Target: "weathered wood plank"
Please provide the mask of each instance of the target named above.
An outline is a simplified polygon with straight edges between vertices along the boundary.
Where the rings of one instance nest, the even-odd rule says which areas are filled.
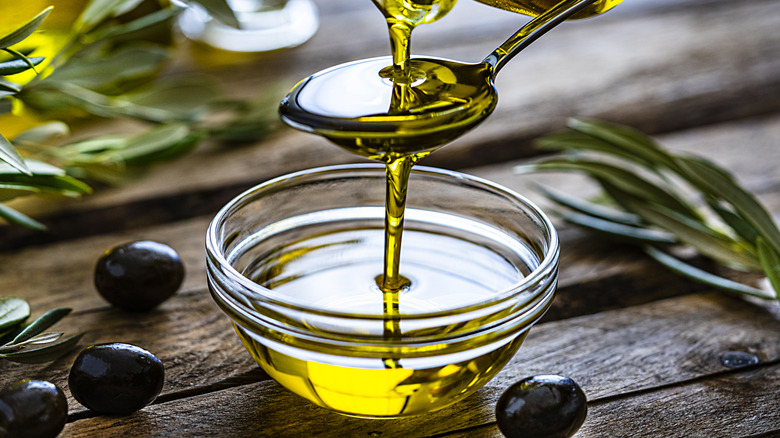
[[[780,388],[780,366],[776,365],[699,380],[611,401],[589,403],[588,417],[580,430],[573,436],[577,438],[602,437],[635,437],[744,438],[775,437],[780,435],[780,412],[777,408],[777,393]],[[469,430],[445,435],[449,438],[465,437],[474,438],[500,438],[504,436],[494,423]]]
[[[628,123],[652,133],[662,132],[777,111],[780,92],[780,35],[774,31],[780,23],[777,2],[769,0],[738,3],[719,1],[654,4],[651,0],[637,0],[637,7],[619,8],[604,17],[563,25],[508,66],[499,79],[501,99],[498,110],[482,127],[429,158],[426,164],[458,168],[505,161],[529,155],[528,140],[560,126],[566,116],[595,116]],[[132,227],[201,214],[213,209],[242,188],[283,173],[320,164],[351,161],[356,159],[321,139],[287,130],[274,138],[252,147],[218,151],[207,148],[172,164],[156,168],[146,178],[117,190],[107,190],[76,203],[52,203],[42,208],[26,206],[26,211],[45,217],[52,230],[50,235],[3,229],[0,240],[5,248],[90,232],[106,232],[112,227]],[[307,74],[341,61],[385,53],[386,44],[380,16],[367,1],[353,12],[326,16],[323,28],[313,42],[293,51],[268,56],[247,65],[219,72],[229,87],[249,95],[278,80],[292,84]],[[469,2],[464,2],[431,33],[420,31],[420,51],[463,59],[479,58],[519,24],[523,18]],[[480,23],[467,29],[480,29],[478,42],[469,43],[472,33],[463,31],[463,20],[473,18]],[[357,49],[373,41],[383,41],[382,48]],[[738,31],[742,22],[751,22],[751,32]],[[346,2],[334,10],[342,12],[353,7]],[[131,213],[142,209],[148,213],[141,218]],[[340,32],[347,26],[356,33]]]
[[[104,250],[125,241],[140,239],[152,239],[168,243],[180,253],[189,272],[183,290],[202,289],[205,274],[203,241],[210,216],[203,216],[166,225],[116,232],[69,242],[0,253],[0,281],[6,294],[16,293],[31,300],[34,306],[46,307],[62,303],[71,303],[79,310],[97,308],[105,305],[92,290],[92,271],[95,261]],[[746,187],[754,191],[776,217],[780,217],[780,157],[780,115],[690,130],[659,137],[658,141],[670,148],[703,155],[731,170]],[[646,277],[649,282],[658,281],[657,276],[643,276],[651,267],[647,264],[632,265],[640,257],[626,254],[625,249],[584,236],[562,224],[559,228],[563,242],[561,284],[564,289],[570,284],[585,283],[616,276],[635,277],[633,288],[641,287],[640,282]],[[516,175],[511,169],[521,161],[464,170],[469,173],[489,179],[525,195],[544,206],[544,200],[530,188],[534,182],[542,182],[572,194],[583,196],[593,192],[580,178],[550,174]],[[170,169],[183,179],[188,171],[187,167]],[[224,162],[218,161],[219,153],[210,160],[218,168],[223,168]],[[139,190],[135,196],[142,196],[143,190],[130,186],[127,190]],[[142,210],[131,213],[142,217],[147,211]],[[155,182],[163,185],[163,178]],[[120,193],[113,194],[122,199]]]
[[[69,333],[86,329],[95,330],[108,321],[98,336],[87,335],[84,342],[130,341],[119,335],[127,328],[128,319],[147,328],[146,334],[180,330],[173,323],[197,328],[199,315],[208,314],[211,319],[218,311],[204,295],[205,268],[203,238],[209,217],[202,217],[167,225],[98,236],[12,252],[0,255],[0,282],[4,286],[2,294],[15,294],[29,300],[37,314],[54,307],[71,306],[77,311],[57,326]],[[653,301],[658,299],[703,290],[700,285],[681,280],[636,252],[583,234],[579,231],[561,227],[563,249],[559,294],[545,319],[553,320]],[[182,293],[150,316],[125,315],[109,309],[92,287],[92,270],[99,255],[114,244],[137,239],[152,239],[169,243],[180,252],[189,272]],[[762,184],[779,170],[773,165],[774,155],[780,153],[772,142],[778,136],[778,125],[771,120],[723,125],[673,136],[673,144],[683,149],[702,152],[702,146],[712,149],[714,156],[723,157],[746,178],[746,184],[766,189]],[[174,371],[171,378],[181,384],[166,387],[166,394],[187,387],[213,384],[223,377],[211,371],[222,366],[221,359],[200,361],[201,372]],[[198,345],[203,336],[228,331],[227,322],[216,319],[208,330],[182,331],[170,347],[163,335],[150,345],[142,344],[153,351],[180,350],[183,345]],[[475,169],[473,173],[495,180],[521,192],[527,192],[528,181],[513,174],[509,165]],[[7,364],[3,374],[8,381],[29,376],[26,368]],[[247,356],[231,371],[238,373],[247,372],[253,365]],[[776,215],[780,210],[780,199],[772,192],[765,195]],[[229,334],[222,338],[231,351],[242,351]],[[733,152],[732,144],[750,144],[751,153]],[[35,376],[44,376],[55,368],[36,368]],[[751,168],[756,168],[761,173],[750,173]],[[765,157],[756,163],[755,156]]]
[[[205,261],[202,238],[208,218],[197,218],[189,221],[119,234],[98,236],[35,248],[30,248],[8,255],[0,255],[0,276],[7,294],[21,296],[31,304],[34,316],[54,307],[69,306],[76,311],[54,327],[69,334],[88,330],[80,345],[108,342],[126,342],[136,344],[160,355],[162,361],[173,364],[167,368],[168,380],[162,394],[217,384],[225,378],[252,372],[256,366],[237,341],[227,320],[212,301],[205,287]],[[636,252],[600,242],[574,230],[564,233],[563,241],[585,251],[567,251],[562,259],[561,284],[557,297],[544,320],[554,320],[647,302],[702,290],[700,285],[668,276],[663,269]],[[117,243],[134,239],[151,239],[164,241],[178,250],[186,266],[187,276],[181,292],[149,313],[127,313],[110,307],[96,292],[92,283],[94,262],[104,250]],[[77,350],[50,365],[20,365],[0,361],[0,386],[22,378],[46,378],[64,386],[69,368]]]
[[[121,342],[141,346],[154,354],[165,364],[166,378],[163,390],[163,398],[172,393],[213,390],[228,381],[241,382],[243,378],[252,381],[267,379],[265,373],[260,370],[237,340],[229,320],[218,309],[206,290],[184,293],[155,310],[147,313],[129,313],[114,309],[102,308],[89,311],[76,312],[55,326],[59,330],[74,334],[78,331],[87,331],[77,349],[52,363],[39,365],[17,364],[5,361],[0,362],[0,388],[23,377],[48,380],[65,388],[72,363],[80,350],[88,345],[110,342]],[[86,410],[67,393],[71,414],[79,414]]]
[[[673,384],[683,388],[706,383],[702,376],[722,374],[729,369],[718,360],[723,352],[736,350],[754,354],[763,363],[780,361],[780,342],[777,337],[780,321],[776,306],[767,308],[742,300],[713,295],[695,295],[536,326],[517,355],[497,377],[471,398],[436,413],[404,420],[369,421],[345,417],[310,405],[271,382],[261,382],[154,405],[126,418],[91,418],[75,421],[67,426],[67,436],[89,436],[98,432],[116,435],[141,436],[145,434],[207,436],[211,435],[234,436],[420,436],[454,432],[494,421],[493,406],[500,393],[511,383],[526,375],[552,373],[568,375],[579,382],[591,400],[668,387]],[[750,374],[739,378],[751,387],[767,386],[760,394],[776,393],[778,380]],[[590,421],[598,425],[608,409],[593,409]],[[734,418],[749,419],[754,413],[750,410],[735,409]],[[780,428],[780,418],[773,416],[768,420],[770,427]],[[641,404],[641,399],[631,396],[622,402]],[[674,431],[678,424],[667,422],[664,430]],[[716,391],[718,386],[714,383],[709,390]]]

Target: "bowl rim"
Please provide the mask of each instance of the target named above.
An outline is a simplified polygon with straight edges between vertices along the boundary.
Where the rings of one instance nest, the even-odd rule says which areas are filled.
[[[256,295],[262,296],[262,302],[272,306],[277,306],[308,314],[348,319],[381,320],[386,317],[380,314],[362,314],[317,308],[299,300],[292,299],[260,285],[243,275],[228,262],[217,237],[220,224],[227,218],[228,214],[238,207],[248,198],[254,196],[260,192],[275,189],[286,184],[291,180],[323,174],[357,171],[385,172],[385,165],[380,163],[350,163],[316,167],[290,173],[270,179],[244,191],[225,204],[214,217],[208,226],[205,243],[208,268],[207,275],[212,277],[212,269],[217,269],[232,282],[239,284],[243,290],[238,292],[234,291],[225,291],[235,299],[222,303],[232,308],[246,299],[258,300],[258,296],[250,296],[244,291],[249,291]],[[411,320],[450,317],[455,313],[466,313],[490,307],[507,301],[530,290],[539,289],[536,293],[528,295],[523,306],[533,302],[538,293],[547,291],[546,283],[550,282],[557,283],[557,275],[554,275],[558,267],[560,248],[558,233],[548,216],[534,203],[515,191],[483,178],[456,171],[424,166],[415,166],[412,170],[413,174],[430,175],[468,181],[489,188],[493,191],[517,200],[536,216],[531,219],[543,229],[547,246],[538,266],[520,280],[498,291],[489,299],[469,304],[465,306],[443,310],[402,315],[402,319]],[[248,310],[254,311],[244,304],[240,305]],[[234,296],[237,292],[244,300]],[[533,287],[541,283],[542,287]]]

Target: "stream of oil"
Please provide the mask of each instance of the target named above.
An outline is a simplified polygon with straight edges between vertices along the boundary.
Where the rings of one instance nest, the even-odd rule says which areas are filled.
[[[402,336],[400,325],[402,309],[411,296],[405,292],[416,286],[417,276],[406,277],[400,273],[401,249],[409,175],[414,164],[432,152],[462,135],[487,118],[496,106],[498,96],[493,83],[495,66],[487,62],[470,64],[430,57],[411,57],[411,40],[414,27],[441,19],[454,7],[457,0],[372,0],[387,19],[392,57],[362,60],[325,70],[300,82],[283,101],[280,107],[281,118],[293,127],[320,135],[353,153],[383,162],[386,167],[386,186],[383,271],[373,278],[383,297],[383,337],[390,340]],[[521,339],[480,357],[446,367],[403,367],[398,357],[382,358],[384,370],[373,368],[344,368],[282,354],[244,336],[246,346],[273,377],[289,387],[298,387],[298,393],[311,393],[309,399],[324,406],[347,412],[361,412],[369,416],[398,416],[414,410],[418,402],[429,410],[438,407],[456,393],[464,396],[490,378],[514,353]],[[537,16],[555,5],[555,0],[476,0],[502,9]],[[288,281],[275,273],[279,270],[262,268],[250,277],[269,287],[277,278],[282,289]],[[604,12],[621,0],[600,0],[575,15],[582,18]],[[355,263],[333,272],[340,290],[344,279],[355,277]],[[478,282],[491,280],[487,270],[469,279],[471,291]],[[325,300],[333,301],[331,294],[323,295],[322,278],[312,278],[314,288]],[[527,274],[532,262],[509,276]],[[459,277],[456,266],[442,281]],[[437,383],[428,376],[448,376]],[[439,288],[458,293],[447,284]],[[290,275],[297,283],[304,277]],[[345,387],[345,382],[354,382],[353,386]],[[425,247],[434,242],[425,240]],[[467,251],[459,247],[455,252]]]

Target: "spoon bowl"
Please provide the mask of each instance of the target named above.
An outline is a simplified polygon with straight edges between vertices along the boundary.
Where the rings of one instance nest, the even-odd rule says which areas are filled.
[[[330,68],[315,74],[298,83],[280,104],[280,116],[284,122],[295,128],[323,136],[338,145],[356,154],[386,162],[405,156],[423,157],[467,132],[488,117],[496,107],[498,96],[494,83],[497,72],[514,56],[546,32],[595,2],[597,0],[565,0],[528,23],[479,63],[468,63],[432,57],[412,57],[411,62],[411,76],[409,81],[393,81],[393,60],[388,57],[361,60]]]

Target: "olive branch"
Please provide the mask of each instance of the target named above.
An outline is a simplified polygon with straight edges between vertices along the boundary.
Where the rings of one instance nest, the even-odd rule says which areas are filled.
[[[570,119],[568,123],[570,130],[539,138],[535,144],[543,150],[557,152],[555,156],[514,168],[519,173],[546,171],[582,173],[597,182],[603,191],[602,202],[584,200],[544,186],[538,186],[539,190],[559,207],[553,212],[566,221],[589,230],[641,246],[648,255],[675,272],[724,290],[774,300],[780,299],[780,231],[770,215],[753,194],[741,186],[729,172],[710,161],[694,155],[669,152],[643,133],[626,126],[591,120]],[[674,250],[681,247],[690,248],[726,267],[765,275],[774,291],[768,291],[719,276],[689,264],[674,255]]]
[[[2,203],[21,196],[52,194],[76,197],[92,191],[85,181],[115,184],[121,183],[150,164],[173,159],[189,152],[202,141],[243,142],[260,139],[272,131],[275,119],[272,105],[262,96],[256,99],[234,100],[221,98],[216,81],[204,75],[180,73],[161,74],[172,56],[170,41],[172,21],[183,8],[174,3],[151,12],[131,14],[143,0],[90,0],[71,27],[69,39],[61,50],[49,59],[32,55],[36,48],[27,46],[25,40],[40,28],[52,8],[48,8],[0,39],[0,64],[0,115],[13,116],[19,107],[49,120],[10,138],[3,137],[0,125],[0,217],[11,223],[37,229],[45,229],[44,225]],[[75,140],[70,137],[70,128],[64,121],[75,115],[109,119],[130,118],[149,125],[146,131]],[[237,26],[237,21],[225,0],[193,0],[222,21]],[[33,79],[23,84],[15,82],[15,74],[35,72]]]
[[[80,333],[61,339],[64,333],[60,332],[44,332],[70,313],[71,309],[67,308],[59,308],[50,310],[31,322],[26,322],[30,315],[30,306],[25,300],[14,297],[0,297],[0,359],[21,363],[42,363],[54,360],[66,353],[77,344],[84,333]]]

